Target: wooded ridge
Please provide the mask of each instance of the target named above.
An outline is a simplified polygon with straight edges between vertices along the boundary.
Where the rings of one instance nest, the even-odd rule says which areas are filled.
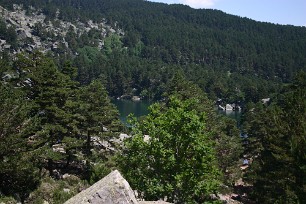
[[[306,156],[306,83],[306,28],[293,26],[258,22],[210,9],[195,9],[181,5],[170,5],[138,0],[0,0],[0,111],[0,203],[62,203],[102,178],[114,169],[119,169],[130,184],[138,192],[137,199],[162,200],[173,203],[210,203],[229,202],[230,198],[243,203],[306,203]],[[141,118],[130,117],[128,127],[120,123],[118,111],[111,101],[111,97],[118,99],[149,100],[157,102],[150,106],[148,115]],[[219,108],[241,110],[241,123],[216,113],[217,104]]]

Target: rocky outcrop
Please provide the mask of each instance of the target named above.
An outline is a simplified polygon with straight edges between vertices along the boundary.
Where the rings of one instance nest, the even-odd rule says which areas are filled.
[[[140,101],[142,99],[138,96],[133,96],[132,99],[134,101]]]
[[[119,171],[115,170],[105,177],[87,189],[81,192],[64,203],[67,204],[122,204],[138,204],[133,191],[130,187],[128,182],[122,177]]]
[[[40,9],[31,8],[31,10],[27,12],[19,5],[14,5],[14,11],[10,11],[1,6],[0,7],[0,13],[2,20],[6,23],[8,27],[13,27],[16,31],[18,42],[21,46],[18,50],[14,50],[14,53],[25,51],[31,52],[36,49],[40,50],[41,52],[56,51],[60,47],[71,48],[66,38],[69,31],[73,31],[79,38],[83,33],[87,33],[92,30],[97,30],[100,34],[100,38],[96,39],[98,48],[102,49],[104,42],[104,38],[108,35],[115,33],[120,35],[124,35],[123,31],[119,29],[115,29],[105,23],[105,19],[102,19],[101,22],[94,22],[91,20],[84,22],[77,21],[74,23],[61,20],[57,18],[47,21],[45,16]],[[8,50],[10,49],[10,45],[2,39],[0,39],[0,51]],[[58,9],[58,15],[60,12]]]
[[[139,201],[139,204],[170,204],[170,203],[163,201]]]
[[[87,189],[81,192],[64,203],[67,204],[171,204],[163,201],[138,201],[135,196],[134,193],[129,184],[121,175],[119,171],[115,170],[105,177]]]

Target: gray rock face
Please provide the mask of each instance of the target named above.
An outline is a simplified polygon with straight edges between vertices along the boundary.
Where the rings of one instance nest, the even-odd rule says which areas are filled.
[[[139,201],[139,204],[171,204],[171,203],[163,201]]]
[[[81,192],[64,203],[67,204],[138,204],[133,191],[126,180],[122,177],[119,171],[115,170],[105,177],[87,189]]]
[[[104,40],[107,35],[113,34],[124,35],[124,33],[121,29],[117,28],[113,28],[109,25],[106,24],[106,20],[102,18],[100,22],[94,22],[90,19],[87,23],[78,21],[74,23],[60,20],[58,17],[61,11],[57,9],[57,17],[52,21],[46,21],[46,16],[41,13],[41,9],[31,7],[30,12],[29,10],[30,15],[27,14],[22,5],[18,5],[14,4],[14,11],[10,11],[5,9],[4,7],[0,6],[0,14],[2,19],[6,22],[8,27],[14,26],[17,34],[18,40],[18,44],[22,46],[13,52],[14,54],[25,51],[31,52],[36,49],[40,50],[41,52],[54,51],[60,47],[64,46],[69,49],[69,44],[66,39],[67,35],[71,28],[79,38],[82,34],[87,33],[92,30],[96,30],[100,33],[100,37],[90,42],[94,45],[96,40],[98,44],[96,46],[100,49],[102,49],[104,45]],[[56,37],[56,41],[49,36],[43,38],[37,34],[36,29],[38,26],[44,35],[47,33],[51,33]],[[4,41],[0,41],[0,52],[11,48],[11,45]]]

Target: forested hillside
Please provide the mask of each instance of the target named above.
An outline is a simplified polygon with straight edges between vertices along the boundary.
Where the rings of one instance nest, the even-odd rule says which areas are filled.
[[[258,22],[210,9],[195,9],[181,5],[169,5],[139,0],[0,0],[0,77],[0,203],[61,203],[101,178],[116,167],[122,172],[133,188],[138,190],[140,199],[163,199],[175,203],[190,203],[219,202],[222,197],[233,197],[241,203],[305,203],[305,124],[306,112],[305,108],[306,34],[306,28]],[[134,96],[157,102],[149,108],[149,115],[140,119],[130,118],[130,128],[120,124],[118,112],[109,98],[128,99]],[[241,126],[237,127],[237,121],[217,114],[214,107],[216,99],[221,103],[234,103],[243,107]]]
[[[57,17],[62,20],[73,22],[93,20],[99,22],[102,18],[115,28],[121,28],[124,32],[124,36],[113,36],[110,40],[110,47],[106,48],[104,58],[92,49],[86,49],[85,46],[93,46],[86,42],[86,36],[68,42],[70,47],[76,51],[80,49],[82,54],[74,60],[79,70],[78,80],[82,83],[88,83],[102,73],[109,83],[107,88],[112,96],[119,96],[130,93],[133,88],[137,88],[137,93],[150,98],[160,99],[165,83],[173,69],[183,69],[188,79],[193,81],[201,87],[212,99],[221,98],[229,102],[242,101],[257,101],[261,98],[267,97],[278,89],[280,83],[288,83],[293,79],[298,70],[305,70],[306,64],[305,56],[306,44],[306,28],[301,27],[277,25],[266,23],[261,23],[248,19],[226,14],[220,11],[207,9],[193,9],[187,6],[179,5],[169,5],[138,0],[120,0],[116,1],[104,0],[90,0],[86,1],[78,0],[63,1],[57,0],[50,1],[40,0],[27,1],[23,0],[10,1],[6,0],[0,0],[1,5],[12,9],[13,3],[22,4],[25,9],[31,9],[30,5],[40,9],[51,20]],[[83,59],[92,56],[89,61]]]
[[[306,73],[300,73],[293,83],[284,87],[280,93],[273,101],[270,105],[258,104],[253,110],[249,110],[245,116],[245,123],[244,125],[247,130],[249,137],[245,139],[249,144],[246,149],[247,156],[255,158],[245,178],[249,182],[254,184],[251,194],[254,199],[259,203],[304,203],[306,200],[305,192],[306,180],[306,147],[305,149],[306,138]]]

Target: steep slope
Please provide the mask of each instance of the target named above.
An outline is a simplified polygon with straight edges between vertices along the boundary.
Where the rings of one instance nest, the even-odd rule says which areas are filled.
[[[13,4],[22,4],[27,13],[34,7],[41,10],[48,20],[55,21],[56,19],[67,22],[87,24],[89,22],[98,23],[102,20],[116,30],[122,30],[108,39],[108,43],[101,52],[85,46],[97,47],[95,43],[88,43],[88,39],[92,39],[95,35],[70,35],[68,45],[72,50],[71,54],[82,52],[82,56],[75,58],[75,64],[79,69],[78,80],[82,83],[88,84],[91,80],[103,74],[108,83],[108,90],[112,96],[131,94],[131,90],[137,89],[136,94],[149,93],[150,98],[160,99],[167,80],[172,77],[173,70],[182,69],[188,78],[196,83],[214,99],[221,98],[232,102],[239,101],[257,101],[261,98],[267,97],[278,89],[278,84],[290,82],[300,70],[306,70],[306,28],[301,27],[278,25],[267,23],[262,23],[249,19],[227,14],[221,11],[208,9],[193,9],[187,6],[179,5],[169,5],[139,0],[83,0],[30,0],[0,0],[0,4],[6,8],[13,10]],[[57,49],[56,53],[62,57],[65,50]]]
[[[104,44],[104,38],[108,35],[115,33],[123,33],[119,30],[115,30],[110,26],[105,23],[105,19],[100,19],[100,21],[95,23],[90,20],[85,22],[75,21],[73,22],[60,20],[58,16],[62,13],[57,9],[56,17],[52,20],[42,13],[40,9],[31,8],[27,10],[24,10],[22,5],[14,5],[13,7],[14,11],[8,11],[0,5],[0,12],[2,19],[0,33],[1,42],[0,51],[10,51],[15,54],[25,51],[32,52],[36,49],[45,53],[49,51],[52,51],[56,53],[64,50],[71,53],[76,49],[72,41],[71,36],[77,38],[86,35],[92,35],[87,44],[97,47],[101,50]],[[16,33],[8,33],[8,29]],[[15,34],[12,41],[12,34]]]
[[[106,18],[108,22],[114,24],[118,23],[127,33],[124,41],[127,46],[135,46],[140,40],[145,46],[140,55],[145,58],[160,59],[168,63],[176,63],[180,64],[193,63],[211,66],[215,69],[219,70],[253,74],[257,74],[265,78],[271,78],[278,77],[284,81],[290,80],[296,71],[305,68],[306,28],[300,27],[275,25],[267,23],[261,23],[248,19],[226,14],[218,10],[201,9],[197,10],[181,5],[169,5],[138,0],[120,0],[116,1],[104,0],[90,0],[86,1],[76,0],[63,1],[57,0],[50,1],[42,0],[25,1],[21,0],[10,1],[2,0],[0,3],[8,6],[14,3],[22,4],[26,6],[32,5],[42,8],[43,12],[51,18],[55,16],[57,7],[63,11],[60,18],[72,21],[79,19],[84,21],[89,19],[98,20],[102,17]]]

